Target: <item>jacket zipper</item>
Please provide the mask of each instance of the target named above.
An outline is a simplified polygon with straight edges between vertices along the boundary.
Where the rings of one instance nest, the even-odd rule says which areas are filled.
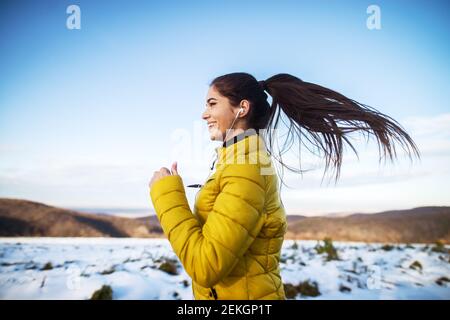
[[[211,288],[210,293],[210,297],[212,293],[212,295],[213,295],[215,300],[217,300],[217,294],[215,289],[213,288]]]

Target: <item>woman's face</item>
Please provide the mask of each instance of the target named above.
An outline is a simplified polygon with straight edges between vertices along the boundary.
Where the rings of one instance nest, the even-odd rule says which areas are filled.
[[[211,86],[208,91],[206,99],[206,109],[202,115],[202,119],[207,120],[208,130],[210,135],[210,139],[213,140],[223,141],[227,132],[226,130],[230,128],[236,116],[239,109],[238,107],[233,107],[229,102],[228,98],[224,97],[216,90],[214,86]],[[239,119],[246,113],[242,112],[234,124],[233,129],[239,129]],[[227,139],[233,136],[232,131],[228,135]]]

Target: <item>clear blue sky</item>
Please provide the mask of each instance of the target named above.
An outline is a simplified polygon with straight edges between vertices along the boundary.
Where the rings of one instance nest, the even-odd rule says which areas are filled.
[[[185,183],[200,182],[207,174],[209,156],[203,151],[201,161],[173,157],[174,132],[193,133],[199,125],[203,130],[202,141],[207,142],[206,129],[200,119],[209,82],[215,77],[230,72],[242,71],[251,73],[258,79],[265,79],[277,73],[290,73],[302,79],[334,89],[356,100],[373,106],[397,119],[417,141],[424,152],[422,162],[417,165],[401,164],[393,169],[380,169],[369,160],[343,169],[341,183],[332,187],[320,187],[320,174],[307,177],[283,195],[289,212],[312,213],[346,211],[373,211],[394,208],[406,208],[421,205],[450,205],[448,164],[450,159],[450,113],[447,95],[450,91],[450,12],[448,1],[128,1],[1,1],[0,7],[0,196],[27,199],[63,206],[150,207],[147,184],[154,171],[177,160]],[[80,5],[81,13],[81,30],[66,29],[66,8],[72,4]],[[369,30],[366,26],[367,6],[377,4],[381,10],[381,30]],[[367,159],[373,160],[369,148]]]

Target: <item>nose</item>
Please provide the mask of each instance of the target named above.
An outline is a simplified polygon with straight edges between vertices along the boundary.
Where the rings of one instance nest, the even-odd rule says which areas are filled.
[[[208,111],[207,113],[207,108],[202,114],[202,116],[201,116],[203,120],[207,120],[209,116]]]

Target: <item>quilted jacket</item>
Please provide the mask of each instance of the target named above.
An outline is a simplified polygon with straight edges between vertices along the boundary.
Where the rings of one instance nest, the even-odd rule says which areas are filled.
[[[248,135],[245,131],[236,137],[233,144],[216,148],[217,160],[214,172],[197,193],[193,213],[190,209],[186,196],[182,179],[179,175],[166,176],[154,183],[150,191],[150,196],[163,231],[192,281],[193,297],[198,300],[210,299],[229,300],[286,299],[279,266],[280,253],[287,227],[285,212],[278,190],[278,179],[263,140],[257,133]]]

